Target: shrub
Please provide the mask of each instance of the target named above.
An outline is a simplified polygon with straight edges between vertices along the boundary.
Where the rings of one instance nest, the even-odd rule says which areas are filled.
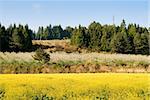
[[[40,48],[35,51],[35,55],[32,56],[34,59],[42,62],[46,63],[50,61],[50,55],[43,50],[43,49]]]

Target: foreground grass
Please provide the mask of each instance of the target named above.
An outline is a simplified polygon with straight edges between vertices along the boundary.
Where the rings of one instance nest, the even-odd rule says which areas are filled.
[[[149,89],[150,85],[150,79],[149,81],[150,74],[122,74],[108,73],[106,74],[35,74],[37,75],[29,74],[22,74],[16,75],[18,74],[9,75],[11,74],[4,75],[0,75],[0,99],[11,100],[102,100],[148,100],[150,97],[150,93]]]

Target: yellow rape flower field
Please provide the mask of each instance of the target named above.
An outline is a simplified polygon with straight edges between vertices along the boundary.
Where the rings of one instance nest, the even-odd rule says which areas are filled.
[[[100,73],[98,74],[90,73],[88,74],[17,74],[10,74],[0,75],[0,100],[149,100],[150,96],[150,74],[145,73],[141,74],[116,73]]]

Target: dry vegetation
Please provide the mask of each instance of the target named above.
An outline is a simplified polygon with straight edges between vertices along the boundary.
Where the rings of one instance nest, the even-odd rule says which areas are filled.
[[[0,63],[1,73],[16,73],[16,70],[20,70],[22,71],[17,71],[17,73],[50,73],[61,72],[61,73],[65,72],[69,73],[76,72],[150,72],[150,56],[144,55],[140,55],[120,54],[113,54],[101,52],[102,53],[90,52],[85,52],[86,51],[84,50],[80,50],[84,52],[65,52],[66,48],[74,48],[69,45],[69,40],[58,40],[44,41],[40,40],[42,41],[33,41],[33,44],[44,45],[49,47],[45,49],[50,55],[51,60],[48,64],[40,63],[39,62],[34,60],[32,56],[36,53],[32,52],[17,52],[19,53],[11,52],[12,53],[6,52],[4,53],[0,52]],[[58,51],[59,47],[63,48],[63,50]],[[53,50],[56,52],[51,52]],[[79,50],[78,47],[77,50]]]
[[[14,73],[9,71],[8,72],[8,66],[14,66],[19,68],[22,67],[22,70],[27,71],[23,68],[30,68],[40,70],[38,69],[40,66],[41,70],[42,71],[34,72],[30,72],[33,73],[40,73],[38,72],[44,73],[63,72],[150,72],[150,56],[136,55],[131,55],[115,54],[111,54],[93,53],[70,53],[60,52],[50,53],[51,60],[48,65],[44,65],[40,63],[39,63],[32,58],[32,55],[34,55],[34,52],[28,53],[23,53],[21,52],[17,53],[11,52],[13,53],[4,52],[6,53],[0,53],[0,66],[5,66],[6,69],[7,67],[7,73]],[[58,70],[54,69],[54,67],[58,67]],[[22,73],[26,73],[28,72],[24,72]]]
[[[32,40],[34,46],[34,44],[44,45],[51,46],[56,46],[56,45],[60,46],[64,46],[69,44],[70,42],[69,38],[68,40]]]
[[[141,62],[149,64],[150,62],[150,56],[142,55],[131,55],[127,54],[129,55],[123,54],[113,54],[97,53],[68,53],[70,54],[63,52],[57,52],[53,53],[49,53],[51,57],[51,61],[53,62],[62,61],[88,61],[90,62],[95,61],[99,62],[103,63],[101,62],[106,62],[110,63],[114,61],[119,61],[135,63],[139,63]],[[6,52],[4,53],[0,52],[0,62],[7,61],[7,62],[20,61],[31,62],[35,60],[33,59],[32,55],[34,55],[34,52],[29,53],[27,52],[18,52],[20,53],[10,52],[12,53]]]
[[[89,52],[87,50],[78,48],[74,46],[70,45],[70,40],[69,39],[67,40],[35,40],[31,41],[33,42],[33,45],[37,45],[40,46],[47,51],[52,53],[55,52],[64,52],[68,53],[79,52],[79,53],[84,52],[84,53]]]

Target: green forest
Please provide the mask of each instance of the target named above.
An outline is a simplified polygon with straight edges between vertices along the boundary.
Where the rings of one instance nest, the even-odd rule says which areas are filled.
[[[138,24],[133,24],[133,23],[126,25],[125,20],[122,20],[121,24],[119,26],[115,25],[103,25],[98,22],[93,22],[87,27],[86,27],[79,25],[80,26],[74,28],[70,26],[69,26],[64,29],[59,25],[54,26],[50,25],[46,27],[40,26],[37,32],[36,32],[31,29],[26,24],[25,26],[21,25],[16,26],[16,24],[12,25],[11,25],[7,28],[4,26],[0,24],[0,51],[4,51],[3,52],[7,51],[11,52],[12,51],[30,51],[32,46],[32,40],[42,40],[63,39],[71,39],[71,45],[78,46],[76,47],[87,49],[91,51],[95,51],[99,52],[101,51],[117,53],[130,54],[144,54],[149,55],[149,33],[148,28],[139,26]]]

